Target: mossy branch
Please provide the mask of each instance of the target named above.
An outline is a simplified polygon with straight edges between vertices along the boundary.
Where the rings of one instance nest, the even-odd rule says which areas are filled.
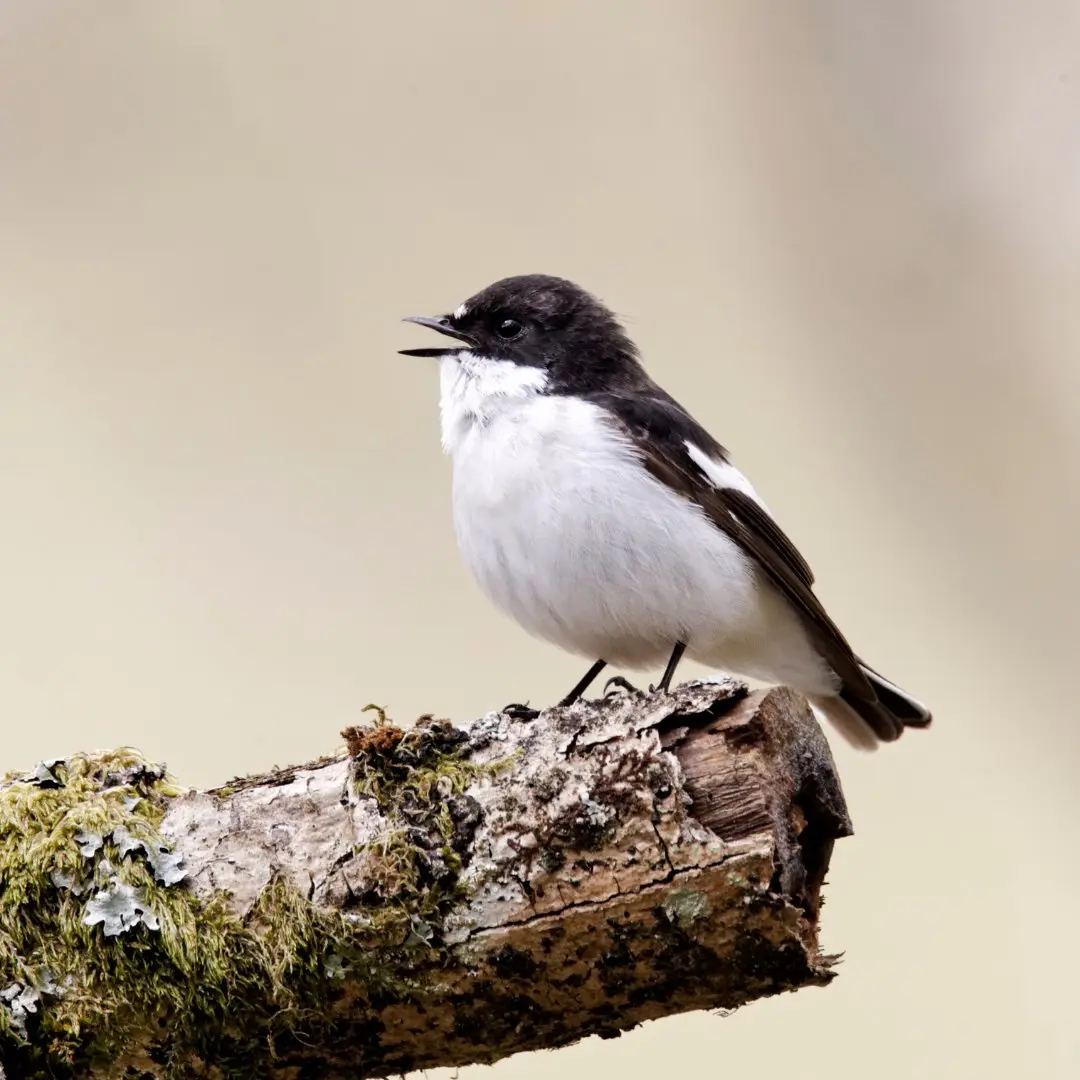
[[[804,700],[784,689],[751,693],[735,682],[688,683],[670,695],[631,693],[540,713],[514,706],[460,729],[426,716],[406,731],[385,720],[345,731],[346,748],[335,756],[202,792],[185,792],[133,751],[75,755],[0,784],[0,1076],[22,1077],[380,1077],[423,1068],[492,1061],[519,1051],[565,1045],[590,1034],[612,1037],[644,1020],[695,1009],[730,1009],[762,996],[830,981],[833,968],[817,948],[818,897],[835,839],[852,831],[828,747]]]

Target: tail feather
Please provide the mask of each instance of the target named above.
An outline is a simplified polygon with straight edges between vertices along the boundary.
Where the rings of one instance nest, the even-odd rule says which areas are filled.
[[[847,687],[842,687],[838,696],[830,698],[815,697],[812,702],[837,729],[846,740],[858,749],[875,750],[881,742],[891,742],[899,738],[906,727],[925,728],[930,726],[932,719],[930,711],[920,702],[859,660],[859,666],[874,692],[873,700],[855,694]]]
[[[873,727],[840,697],[827,697],[815,696],[810,698],[811,706],[829,722],[848,743],[856,749],[866,751],[875,751],[883,744]]]
[[[932,714],[926,706],[875,671],[863,662],[859,661],[860,667],[872,685],[879,701],[906,727],[925,728],[932,724]]]

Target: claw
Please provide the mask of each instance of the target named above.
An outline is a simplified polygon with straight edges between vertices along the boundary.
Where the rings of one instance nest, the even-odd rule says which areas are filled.
[[[628,692],[635,693],[639,692],[637,688],[622,676],[616,675],[607,680],[604,687],[604,697],[610,696],[612,687]]]
[[[501,711],[512,719],[523,721],[530,721],[536,718],[539,714],[539,710],[532,708],[527,704],[517,703],[512,703],[503,707]]]

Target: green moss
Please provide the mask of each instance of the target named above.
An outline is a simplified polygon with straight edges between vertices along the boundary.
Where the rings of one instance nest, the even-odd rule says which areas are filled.
[[[491,764],[477,765],[464,758],[469,748],[468,734],[446,721],[424,716],[409,730],[391,725],[381,707],[366,706],[378,716],[372,725],[350,728],[342,733],[354,762],[353,783],[357,795],[373,797],[390,827],[381,837],[361,850],[373,888],[357,901],[381,935],[408,941],[438,941],[437,924],[454,905],[464,899],[458,883],[480,815],[478,803],[464,793],[476,779],[496,774],[512,762],[510,757]]]
[[[496,774],[510,764],[511,757],[492,764],[477,765],[465,760],[463,754],[468,749],[469,735],[446,720],[424,716],[410,729],[403,729],[389,722],[382,707],[368,704],[363,711],[374,711],[378,717],[372,725],[348,728],[342,734],[355,761],[354,777],[357,792],[375,797],[383,813],[392,814],[408,809],[413,804],[436,806],[453,795],[462,793],[477,777]]]
[[[256,1075],[279,1039],[317,1039],[338,993],[384,1000],[409,994],[427,966],[438,961],[442,917],[463,898],[459,881],[480,811],[464,790],[475,777],[492,769],[464,761],[468,737],[445,722],[425,718],[407,732],[380,719],[375,725],[345,732],[355,763],[356,791],[375,797],[388,825],[382,837],[356,853],[372,886],[348,911],[317,908],[282,881],[273,881],[244,919],[237,916],[221,895],[205,902],[188,889],[178,856],[169,853],[157,832],[171,797],[181,792],[166,774],[130,750],[82,756],[40,767],[31,777],[8,776],[0,786],[0,1058],[12,1076],[64,1077],[91,1063],[112,1062],[141,1051],[178,1078],[197,1060],[213,1063],[223,1077]],[[123,909],[125,895],[138,898],[121,916],[109,914],[113,900]],[[94,909],[103,921],[87,922]]]

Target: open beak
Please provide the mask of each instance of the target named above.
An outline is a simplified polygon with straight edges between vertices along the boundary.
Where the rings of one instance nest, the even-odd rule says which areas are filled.
[[[459,331],[452,326],[449,316],[430,317],[418,316],[407,316],[402,321],[413,323],[433,329],[444,335],[460,340],[469,346],[474,346],[474,342],[469,336]],[[461,348],[427,348],[399,350],[400,354],[404,355],[424,357],[438,357],[458,353]]]

